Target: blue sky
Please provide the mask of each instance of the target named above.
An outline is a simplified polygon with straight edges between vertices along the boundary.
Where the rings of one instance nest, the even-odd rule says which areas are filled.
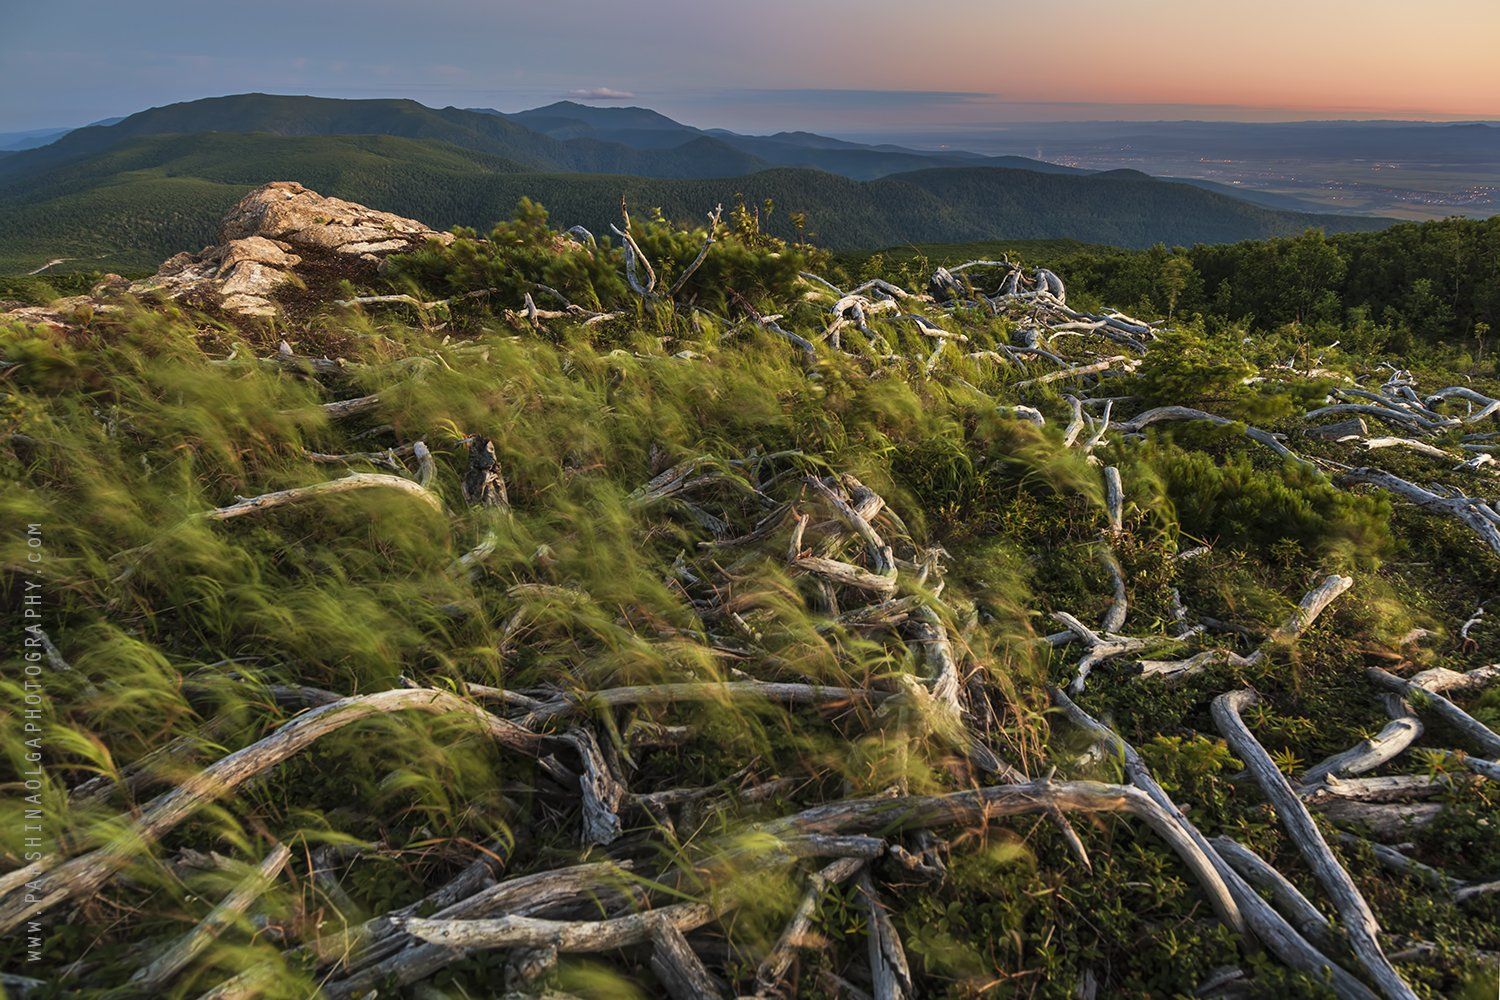
[[[549,4],[460,0],[261,0],[249,5],[161,0],[0,0],[0,131],[70,125],[181,100],[254,90],[350,97],[410,97],[432,105],[486,106],[512,111],[569,96],[652,106],[694,124],[757,130],[808,128],[838,132],[913,125],[1119,118],[1500,117],[1500,62],[1490,50],[1500,35],[1500,3],[1489,0],[1429,0],[1420,6],[1393,0],[1211,0],[1057,0],[1045,5],[999,0],[754,0],[553,0]]]

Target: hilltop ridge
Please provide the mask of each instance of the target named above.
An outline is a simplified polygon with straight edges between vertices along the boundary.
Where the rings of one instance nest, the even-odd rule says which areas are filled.
[[[750,137],[692,129],[652,113],[651,143],[640,139],[642,129],[601,129],[596,124],[630,122],[606,108],[578,127],[553,122],[554,136],[497,113],[427,108],[413,101],[349,101],[264,95],[241,95],[151,109],[111,125],[79,129],[49,145],[0,157],[0,270],[27,271],[61,257],[97,260],[114,269],[142,269],[175,252],[198,249],[210,238],[217,218],[249,190],[268,181],[287,180],[444,227],[481,226],[510,213],[523,196],[541,200],[593,229],[612,217],[622,195],[643,209],[660,208],[673,219],[692,218],[704,204],[773,201],[766,226],[783,237],[797,229],[838,250],[917,242],[1066,237],[1124,246],[1229,241],[1296,232],[1313,225],[1333,231],[1379,228],[1386,220],[1281,211],[1139,175],[1096,175],[1004,159],[933,155],[802,137]]]

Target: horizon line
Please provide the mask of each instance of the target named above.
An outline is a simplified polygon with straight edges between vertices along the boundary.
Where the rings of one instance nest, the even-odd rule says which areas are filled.
[[[721,99],[743,99],[754,95],[868,97],[885,96],[955,101],[971,107],[988,101],[1011,108],[1060,108],[1178,109],[1188,112],[1181,116],[1061,118],[1044,117],[962,122],[904,123],[894,128],[920,132],[936,129],[989,129],[1015,125],[1184,124],[1286,125],[1398,123],[1445,125],[1500,125],[1500,113],[1470,115],[1429,110],[1335,107],[1292,107],[1269,105],[1211,103],[1011,100],[999,94],[982,92],[843,88],[748,88],[676,95],[668,91],[599,96],[550,91],[521,99],[542,101],[501,114],[515,114],[564,101],[590,107],[651,110],[656,100],[685,101],[706,109]],[[121,114],[103,114],[79,124],[4,129],[16,133],[80,129],[111,118],[125,118],[145,111],[208,100],[256,95],[334,100],[407,100],[437,110],[448,107],[466,110],[500,111],[460,102],[456,96],[448,104],[426,104],[408,91],[426,89],[421,85],[390,88],[320,88],[322,92],[285,92],[249,90],[206,95],[150,105]],[[1289,117],[1251,120],[1202,114],[1215,110],[1246,113],[1287,112]],[[468,93],[519,97],[515,89],[491,88]],[[371,94],[373,90],[387,91],[383,97]]]

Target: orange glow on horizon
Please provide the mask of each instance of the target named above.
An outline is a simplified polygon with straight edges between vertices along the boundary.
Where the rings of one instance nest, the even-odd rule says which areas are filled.
[[[1380,113],[1500,118],[1500,3],[1493,0],[1433,0],[1421,6],[1384,0],[1346,0],[1183,3],[1179,0],[1062,0],[1046,8],[1045,20],[1057,26],[1057,38],[1040,41],[1034,8],[987,0],[961,0],[940,20],[975,25],[974,30],[937,32],[929,41],[912,41],[912,50],[935,48],[924,57],[886,61],[878,84],[859,68],[863,44],[879,47],[877,30],[859,31],[861,45],[843,47],[848,62],[834,71],[857,78],[859,86],[982,91],[1006,101],[1213,105],[1369,114]]]

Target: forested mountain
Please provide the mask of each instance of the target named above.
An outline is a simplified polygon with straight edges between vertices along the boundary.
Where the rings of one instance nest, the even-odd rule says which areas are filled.
[[[608,174],[536,172],[528,159],[538,144],[559,142],[535,132],[527,143],[509,143],[517,158],[480,150],[472,131],[465,142],[383,135],[295,135],[217,131],[143,135],[105,143],[100,129],[84,129],[53,145],[0,160],[0,271],[30,270],[58,257],[84,258],[87,266],[141,269],[174,252],[195,249],[212,240],[217,218],[252,186],[277,179],[298,180],[320,191],[415,217],[438,227],[461,225],[484,228],[509,215],[523,196],[549,204],[558,218],[603,232],[618,215],[622,195],[639,210],[659,208],[671,219],[694,220],[718,203],[774,204],[764,224],[781,236],[801,235],[833,248],[862,248],[922,241],[1068,237],[1128,247],[1230,241],[1298,232],[1311,225],[1335,230],[1378,227],[1379,220],[1277,212],[1185,185],[1165,183],[1131,171],[1076,175],[970,166],[923,170],[863,182],[812,169],[780,168],[720,178],[654,178]],[[296,128],[357,128],[364,103],[400,104],[410,131],[423,134],[448,120],[409,102],[322,102],[325,117]],[[465,113],[505,135],[520,127],[492,115]],[[669,154],[689,158],[715,139],[700,137]],[[576,140],[642,157],[666,155],[589,140]],[[244,125],[274,125],[270,116],[237,119]],[[205,126],[208,118],[180,123]]]
[[[973,165],[1033,170],[1048,173],[1082,174],[1086,171],[1019,156],[1008,155],[991,157],[960,151],[924,151],[889,145],[873,146],[802,132],[782,132],[767,136],[744,135],[722,129],[703,130],[687,126],[654,111],[642,108],[598,108],[565,101],[508,116],[512,120],[561,140],[583,138],[619,143],[643,150],[676,147],[695,138],[710,138],[769,165],[815,168],[858,179],[871,179],[889,174],[935,167]]]
[[[81,128],[42,148],[22,152],[0,164],[0,192],[13,181],[85,159],[144,136],[211,133],[265,133],[280,136],[379,135],[444,142],[454,146],[510,159],[531,169],[636,174],[671,177],[732,175],[767,165],[707,136],[668,150],[644,150],[590,138],[559,141],[501,116],[452,108],[432,109],[410,100],[345,100],[313,97],[247,94],[191,101],[136,113],[111,126]]]
[[[567,102],[509,116],[491,110],[432,109],[411,100],[354,100],[245,93],[148,109],[107,126],[91,126],[70,132],[46,146],[17,155],[0,164],[0,189],[12,179],[27,177],[85,159],[144,136],[211,133],[264,133],[282,136],[380,135],[440,142],[504,158],[533,170],[669,177],[725,177],[779,165],[806,166],[866,179],[901,171],[970,162],[1069,173],[1079,172],[1020,157],[976,158],[837,142],[806,143],[783,137],[764,138],[695,129],[646,109],[594,108]]]

